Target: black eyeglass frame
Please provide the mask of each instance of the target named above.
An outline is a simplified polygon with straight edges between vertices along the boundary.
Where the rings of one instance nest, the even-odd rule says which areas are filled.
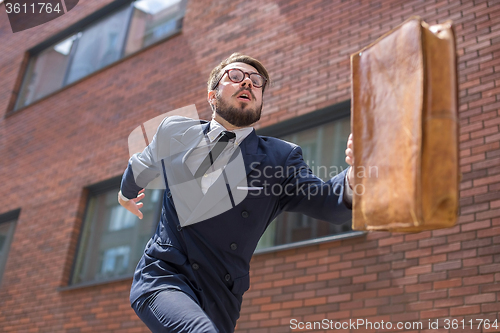
[[[243,81],[245,78],[247,74],[248,76],[252,82],[252,85],[256,88],[264,88],[268,80],[264,76],[259,73],[249,73],[242,70],[238,68],[232,68],[224,71],[224,72],[220,77],[215,85],[213,89],[215,89],[218,85],[224,76],[224,75],[230,71],[235,70],[239,71],[243,73],[243,77],[241,81],[236,81],[232,80],[230,76],[228,75],[229,80],[234,83],[239,83]],[[262,85],[260,86],[255,85],[251,78],[251,75],[257,75],[263,78],[264,81]]]

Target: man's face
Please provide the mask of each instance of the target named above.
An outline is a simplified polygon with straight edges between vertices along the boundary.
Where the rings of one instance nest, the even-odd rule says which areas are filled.
[[[209,92],[209,100],[215,106],[215,110],[218,115],[234,126],[239,127],[245,127],[257,122],[260,118],[262,106],[262,88],[255,88],[247,74],[243,81],[238,83],[232,82],[228,77],[227,72],[219,82],[217,91]],[[251,73],[259,73],[254,67],[244,63],[236,62],[228,65],[224,67],[223,72],[234,67],[240,69],[244,72]]]

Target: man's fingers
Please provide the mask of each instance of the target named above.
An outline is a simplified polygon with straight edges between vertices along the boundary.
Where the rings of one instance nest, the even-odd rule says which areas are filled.
[[[140,193],[136,198],[131,199],[131,201],[136,202],[141,200],[144,199],[145,195],[144,193]]]
[[[347,147],[352,149],[353,147],[353,137],[352,132],[349,136],[347,143]]]
[[[135,215],[140,219],[143,219],[143,215],[141,211],[140,212],[140,208],[142,208],[144,204],[141,202],[137,202],[145,198],[145,189],[141,189],[138,193],[137,197],[125,202],[120,202],[120,204],[124,207],[130,212]]]
[[[353,145],[353,135],[354,134],[350,133],[347,143],[347,148],[345,151],[346,156],[345,160],[347,164],[351,166],[354,164]]]
[[[135,215],[140,219],[144,218],[142,213],[139,209],[141,207],[137,207],[140,205],[137,205],[133,207],[133,209],[128,210]],[[140,203],[140,204],[142,208],[142,203]]]
[[[351,148],[352,150],[353,146],[353,136],[351,132],[348,138],[347,144],[347,148]]]
[[[136,203],[137,202],[133,201],[137,199],[132,199],[128,201],[123,205],[129,212],[130,212],[135,215],[140,219],[144,218],[142,212],[138,209],[142,208],[144,204],[142,202]]]
[[[346,163],[352,166],[354,161],[354,157],[353,152],[351,148],[347,148],[345,151],[346,157],[345,159]]]
[[[135,213],[134,214],[140,219],[144,218],[143,217],[143,215],[141,211],[140,212],[140,208],[142,208],[144,204],[141,202],[134,204],[135,208],[134,206]]]
[[[348,153],[347,149],[346,151],[346,155],[345,159],[348,164],[351,165],[353,164],[354,158],[352,155],[353,154]]]

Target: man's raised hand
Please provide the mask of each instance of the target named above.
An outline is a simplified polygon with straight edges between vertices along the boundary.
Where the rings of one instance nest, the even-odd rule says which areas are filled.
[[[120,195],[120,193],[119,192],[118,198],[118,202],[125,208],[130,212],[135,215],[140,219],[144,218],[143,217],[143,215],[139,208],[142,208],[143,204],[140,200],[144,199],[145,195],[144,190],[145,192],[145,189],[141,189],[138,193],[137,197],[129,200],[123,200]]]

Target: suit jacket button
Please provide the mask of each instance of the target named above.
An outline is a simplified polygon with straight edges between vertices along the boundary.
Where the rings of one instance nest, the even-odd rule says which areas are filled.
[[[194,264],[193,262],[192,267],[194,270],[198,270],[199,268],[199,264],[195,263]]]
[[[167,198],[170,198],[172,195],[170,191],[167,193]]]
[[[225,281],[229,282],[231,278],[230,274],[226,274],[224,278],[225,280]]]
[[[241,216],[244,218],[248,218],[249,214],[248,212],[244,210],[244,211],[241,212]]]
[[[230,244],[231,251],[232,250],[236,250],[237,248],[237,244],[235,243],[234,243]]]
[[[182,229],[181,225],[178,225],[177,228],[178,231],[181,231]]]

